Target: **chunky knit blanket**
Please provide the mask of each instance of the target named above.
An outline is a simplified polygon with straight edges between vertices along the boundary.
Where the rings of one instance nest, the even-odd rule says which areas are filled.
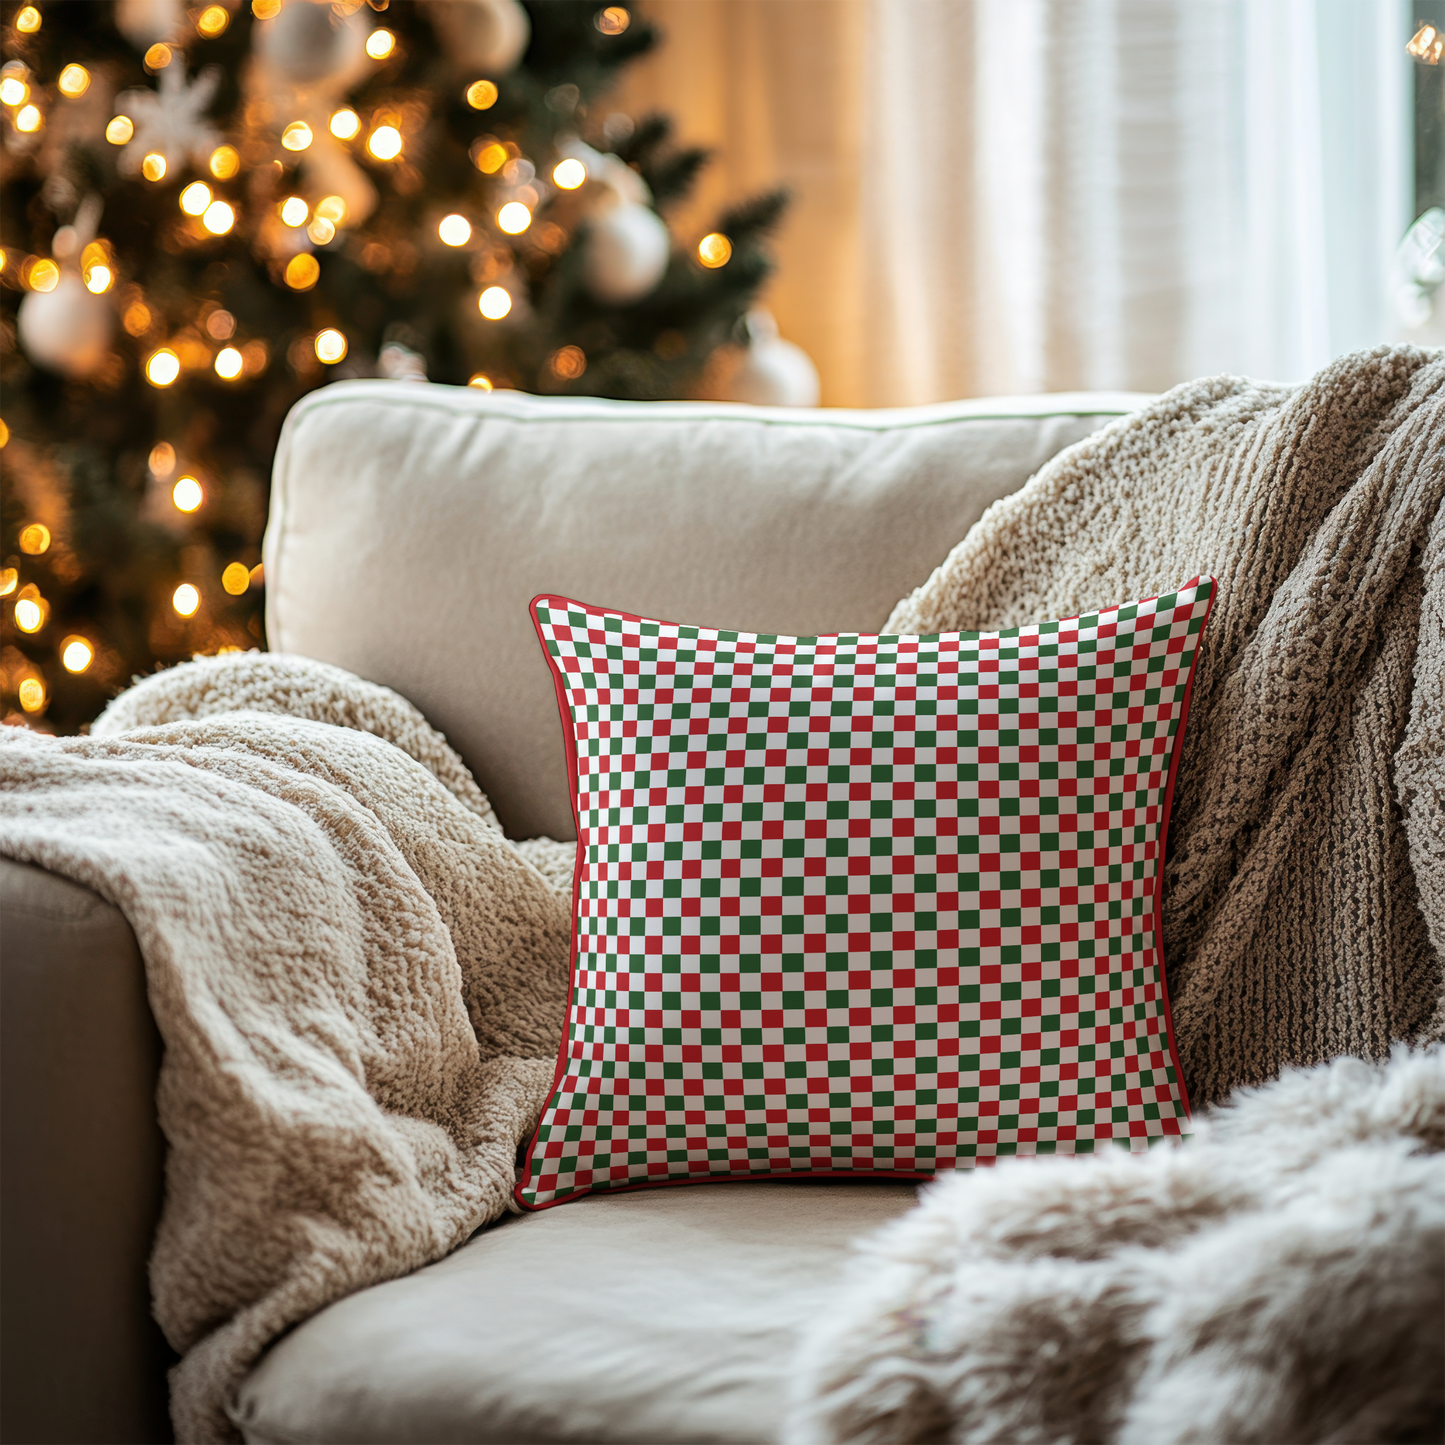
[[[0,853],[86,884],[125,912],[145,957],[150,1001],[165,1044],[157,1107],[168,1145],[165,1204],[150,1266],[155,1314],[182,1359],[172,1376],[172,1419],[182,1442],[239,1439],[225,1405],[259,1353],[280,1332],[341,1296],[439,1259],[508,1207],[518,1141],[534,1127],[551,1075],[564,1012],[570,904],[502,835],[481,792],[454,753],[408,702],[342,671],[300,659],[249,655],[199,661],[150,678],[115,701],[87,738],[52,739],[0,728]]]
[[[892,613],[886,632],[1003,628],[1161,593],[1197,573],[1214,574],[1220,588],[1199,664],[1171,816],[1163,900],[1168,983],[1183,1072],[1195,1103],[1341,1053],[1382,1058],[1393,1039],[1440,1037],[1445,924],[1445,354],[1386,348],[1342,358],[1305,385],[1290,388],[1225,376],[1186,384],[1060,454],[1019,492],[994,504],[934,575]]]
[[[891,1445],[940,1440],[1013,1444],[1439,1440],[1445,1416],[1445,1049],[1390,1053],[1391,1040],[1440,1037],[1445,918],[1445,356],[1385,349],[1345,358],[1297,389],[1222,377],[1183,386],[1060,455],[1016,495],[995,504],[932,578],[893,612],[889,632],[998,628],[1158,593],[1196,572],[1214,573],[1221,587],[1200,660],[1173,807],[1164,888],[1164,946],[1179,1052],[1196,1105],[1252,1083],[1182,1147],[1133,1156],[1017,1160],[932,1185],[919,1207],[862,1248],[845,1289],[811,1331],[800,1356],[788,1445]]]

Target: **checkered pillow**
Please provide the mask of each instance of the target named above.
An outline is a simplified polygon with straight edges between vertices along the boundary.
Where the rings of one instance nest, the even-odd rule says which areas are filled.
[[[1192,672],[1215,583],[1197,578],[1171,594],[1083,617],[991,633],[786,638],[671,625],[542,595],[531,610],[557,684],[580,843],[574,885],[573,994],[555,1079],[516,1198],[540,1209],[592,1190],[789,1173],[924,1175],[1015,1154],[1089,1152],[1105,1141],[1138,1150],[1186,1128],[1187,1105],[1171,1035],[1158,943],[1161,856]]]

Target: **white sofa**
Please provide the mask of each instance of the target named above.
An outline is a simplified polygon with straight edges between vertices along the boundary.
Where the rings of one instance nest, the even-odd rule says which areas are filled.
[[[572,837],[554,692],[526,611],[544,589],[646,615],[741,629],[790,633],[878,629],[899,597],[924,580],[991,502],[1017,488],[1053,454],[1146,400],[1134,395],[1079,395],[971,402],[888,412],[789,412],[710,404],[633,404],[495,394],[405,383],[352,382],[314,392],[292,411],[278,453],[265,557],[270,647],[339,664],[407,695],[461,751],[512,837]],[[240,1390],[233,1416],[250,1442],[600,1442],[759,1441],[774,1438],[797,1328],[825,1304],[849,1240],[909,1205],[913,1188],[895,1181],[708,1184],[585,1199],[541,1214],[507,1218],[435,1265],[338,1302],[276,1343]],[[145,1007],[141,961],[124,917],[84,889],[31,867],[2,863],[4,1237],[1,1435],[7,1441],[164,1439],[164,1349],[147,1317],[143,1262],[159,1204],[161,1148],[151,1100],[160,1047]]]

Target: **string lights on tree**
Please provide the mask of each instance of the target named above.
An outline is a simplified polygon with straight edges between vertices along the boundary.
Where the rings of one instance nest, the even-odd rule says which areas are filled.
[[[744,320],[772,266],[765,241],[785,205],[780,193],[735,206],[702,235],[675,232],[667,217],[690,189],[706,153],[675,145],[665,117],[629,118],[605,102],[616,73],[659,38],[637,7],[584,0],[233,0],[187,5],[178,0],[0,2],[0,372],[5,499],[0,579],[0,714],[71,731],[135,674],[192,654],[261,645],[264,579],[259,552],[270,464],[282,417],[302,393],[334,379],[369,376],[636,398],[692,396],[748,333]]]

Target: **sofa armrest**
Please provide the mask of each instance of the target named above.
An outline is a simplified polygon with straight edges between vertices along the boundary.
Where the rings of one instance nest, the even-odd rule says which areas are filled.
[[[170,1440],[165,1372],[173,1358],[150,1314],[147,1262],[162,1200],[164,1149],[154,1101],[162,1046],[147,1004],[143,963],[132,931],[122,913],[85,888],[38,868],[0,859],[0,1137],[4,1147],[0,1180],[0,1438],[8,1442],[148,1442]]]

